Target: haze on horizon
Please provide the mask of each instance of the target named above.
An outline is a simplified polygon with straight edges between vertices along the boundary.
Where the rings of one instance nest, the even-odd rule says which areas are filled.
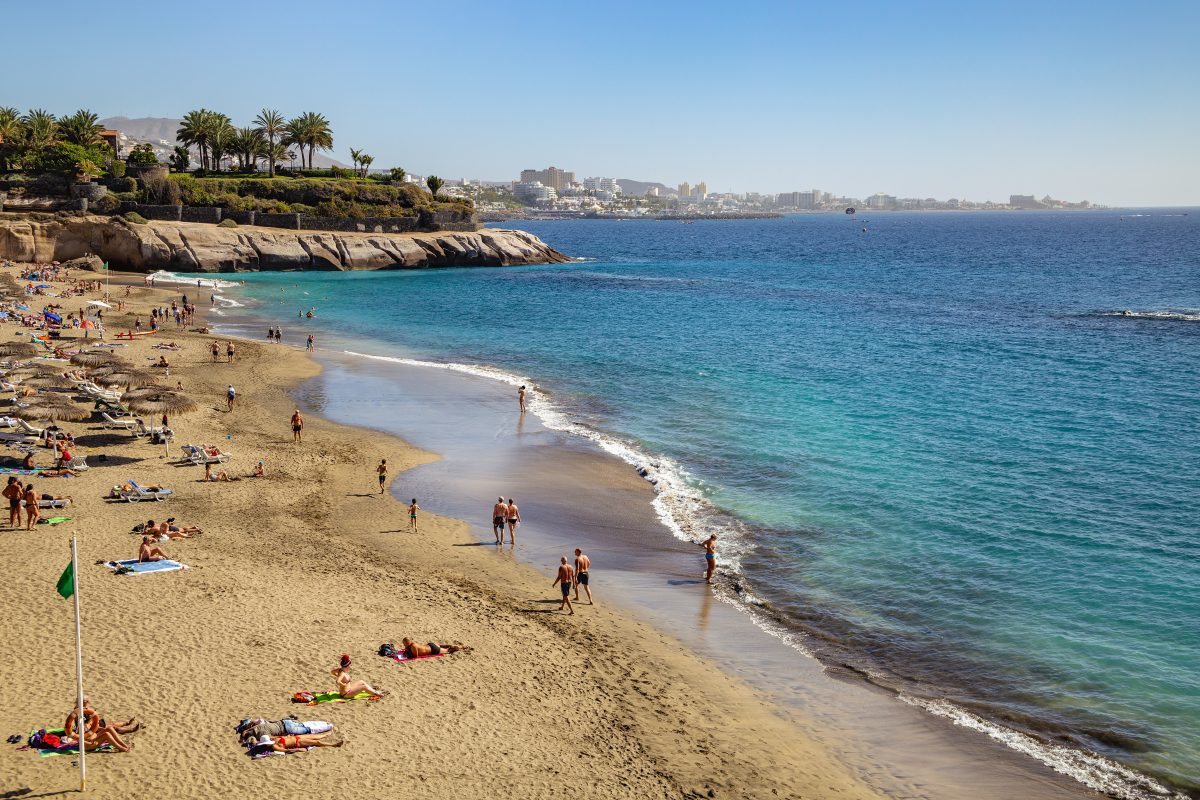
[[[336,141],[332,156],[347,163],[350,146],[372,153],[375,168],[398,166],[422,174],[510,181],[524,168],[562,167],[579,174],[665,182],[706,181],[711,192],[781,192],[814,188],[861,197],[881,191],[898,196],[1003,200],[1015,193],[1126,206],[1200,205],[1200,163],[1193,140],[1200,124],[1195,81],[1200,72],[1200,4],[1178,0],[1147,4],[1096,2],[969,4],[631,2],[585,4],[544,2],[400,4],[372,0],[338,7],[305,0],[195,5],[129,0],[118,7],[67,0],[52,4],[18,3],[6,8],[6,73],[0,105],[47,109],[60,116],[87,107],[102,116],[177,117],[200,106],[219,110],[246,126],[263,106],[291,114],[314,109],[330,118]]]

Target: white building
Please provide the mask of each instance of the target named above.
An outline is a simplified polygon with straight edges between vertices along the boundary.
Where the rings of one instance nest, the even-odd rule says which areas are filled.
[[[532,182],[518,182],[514,184],[513,189],[514,197],[522,202],[530,204],[552,202],[557,199],[557,193],[555,189],[546,186],[537,180]]]
[[[592,191],[601,191],[616,194],[622,192],[616,179],[603,177],[590,177],[585,179],[583,184],[585,189]]]

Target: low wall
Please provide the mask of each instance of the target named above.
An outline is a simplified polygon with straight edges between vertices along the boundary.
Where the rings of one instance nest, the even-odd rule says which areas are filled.
[[[223,217],[221,208],[215,207],[181,206],[180,221],[184,222],[216,224],[221,222]]]

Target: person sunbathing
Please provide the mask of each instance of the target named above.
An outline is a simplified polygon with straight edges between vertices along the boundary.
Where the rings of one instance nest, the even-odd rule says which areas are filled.
[[[133,733],[141,727],[133,718],[123,725],[111,726],[90,707],[90,699],[85,694],[84,706],[83,744],[86,751],[94,751],[106,744],[110,745],[120,752],[129,752],[132,746],[121,738],[120,733]],[[64,727],[66,737],[78,738],[78,709],[73,709],[67,718]]]
[[[51,468],[40,470],[38,475],[41,477],[75,477],[79,474],[75,470],[65,467],[61,468]]]
[[[280,720],[250,719],[242,720],[235,729],[244,744],[248,746],[263,735],[275,737],[286,735],[314,735],[327,733],[333,730],[333,724],[323,721],[311,721],[305,722],[290,718]]]
[[[157,561],[170,560],[168,556],[159,548],[152,546],[153,540],[150,536],[143,536],[141,545],[139,549],[138,562],[143,563],[153,562]]]
[[[160,356],[159,360],[155,366],[159,368],[169,368],[170,364],[169,363],[164,356]]]
[[[67,501],[69,502],[73,500],[72,496],[58,496],[45,493],[40,494],[40,501]]]
[[[205,473],[203,481],[208,482],[224,482],[241,480],[241,478],[236,476],[230,476],[226,470],[220,470],[214,474],[212,470],[212,462],[205,462]]]
[[[439,644],[432,642],[425,644],[418,644],[406,636],[401,642],[404,646],[403,651],[409,658],[416,658],[424,656],[435,656],[444,653],[450,653],[470,651],[471,647],[459,643],[449,644]]]
[[[287,734],[274,739],[265,734],[259,737],[256,743],[250,746],[251,754],[270,752],[279,752],[284,753],[300,751],[310,747],[340,747],[345,743],[341,740],[334,742],[323,741],[330,733],[320,734]]]
[[[367,692],[377,698],[384,697],[383,693],[375,689],[364,681],[355,681],[351,679],[349,669],[352,663],[348,654],[343,653],[340,657],[339,666],[330,672],[337,682],[337,689],[341,697],[349,699],[362,692]]]
[[[194,535],[202,533],[202,530],[196,526],[187,526],[183,528],[173,525],[174,518],[169,518],[165,521],[157,524],[152,519],[147,521],[143,530],[147,533],[155,534],[159,536],[165,536],[172,539],[189,538]]]
[[[264,462],[260,460],[255,467],[253,472],[250,477],[265,477],[265,473]]]

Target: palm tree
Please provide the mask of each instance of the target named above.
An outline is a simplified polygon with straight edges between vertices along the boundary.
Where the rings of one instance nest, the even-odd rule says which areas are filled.
[[[81,109],[73,114],[60,120],[58,124],[59,131],[64,141],[86,147],[97,144],[101,141],[99,134],[105,128],[97,122],[98,116],[89,110]]]
[[[254,120],[256,126],[259,133],[266,137],[268,147],[264,151],[269,163],[269,177],[275,177],[275,166],[278,159],[276,155],[277,138],[286,134],[285,121],[283,117],[278,111],[264,108]]]
[[[213,117],[210,122],[208,137],[209,145],[212,155],[212,168],[216,171],[220,170],[221,162],[228,153],[232,152],[232,144],[237,132],[232,125],[230,118],[223,114],[214,113]]]
[[[29,111],[22,120],[25,131],[25,141],[32,150],[40,150],[52,144],[56,141],[58,125],[54,115],[42,109],[34,109]]]
[[[313,158],[316,150],[330,150],[333,146],[332,132],[327,119],[321,114],[314,112],[306,112],[288,122],[286,126],[288,143],[297,145],[301,151],[301,158],[303,167],[303,151],[306,147],[308,151],[308,167],[313,168]]]
[[[24,130],[18,109],[10,107],[0,107],[0,171],[7,171],[9,167],[8,160],[9,154],[17,152]]]
[[[245,127],[236,130],[230,141],[230,150],[237,155],[240,169],[245,172],[251,171],[255,166],[257,158],[266,148],[266,143],[261,133],[255,129]]]
[[[354,165],[354,172],[357,177],[359,173],[359,166],[361,159],[361,151],[351,148],[350,151],[351,158]]]
[[[444,185],[444,180],[435,175],[429,175],[426,180],[426,184],[430,190],[432,195],[436,198],[439,191]]]
[[[403,182],[407,174],[403,168],[399,167],[393,167],[390,171],[391,179],[396,182]]]
[[[373,156],[365,153],[360,155],[360,162],[362,166],[362,177],[366,179],[370,164],[373,162]]]
[[[287,146],[282,142],[277,142],[273,144],[265,144],[257,157],[268,160],[273,168],[274,164],[291,160],[294,160],[294,156],[289,151]]]

